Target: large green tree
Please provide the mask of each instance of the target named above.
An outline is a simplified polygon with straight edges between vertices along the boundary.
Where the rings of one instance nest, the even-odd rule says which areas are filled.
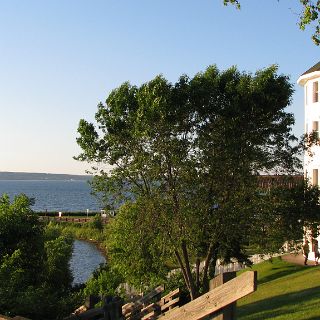
[[[320,44],[320,1],[318,0],[299,0],[299,1],[301,5],[301,11],[299,14],[299,20],[298,24],[301,30],[305,30],[306,27],[310,25],[314,27],[314,32],[312,36],[312,39],[315,44],[318,45]],[[223,0],[225,5],[230,4],[236,5],[237,8],[240,9],[240,6],[241,0]]]
[[[125,269],[139,277],[136,266],[141,264],[140,258],[150,265],[150,271],[155,270],[160,260],[164,263],[174,258],[180,267],[191,298],[195,298],[201,290],[207,290],[208,276],[213,274],[217,258],[228,259],[235,257],[242,261],[247,261],[243,248],[248,242],[255,208],[256,176],[259,172],[292,172],[301,164],[296,155],[299,148],[293,146],[296,140],[291,133],[291,126],[294,122],[293,115],[284,111],[291,99],[292,87],[286,76],[277,74],[277,67],[273,66],[252,74],[239,71],[234,67],[222,72],[213,66],[191,79],[184,75],[173,85],[160,76],[138,87],[125,83],[111,92],[105,104],[99,103],[96,115],[97,126],[84,120],[80,121],[78,131],[80,135],[77,141],[83,151],[76,159],[95,163],[96,173],[92,186],[102,197],[108,207],[125,205],[120,211],[114,230],[121,233],[121,221],[125,231],[130,224],[133,229],[124,235],[126,241],[110,241],[110,261],[115,260]],[[126,243],[137,251],[136,257],[126,249]],[[204,267],[200,276],[200,260],[205,260]],[[196,266],[193,275],[193,262]]]

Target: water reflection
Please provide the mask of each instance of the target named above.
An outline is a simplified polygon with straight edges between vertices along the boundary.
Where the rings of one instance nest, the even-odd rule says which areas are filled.
[[[75,240],[74,243],[72,256],[70,262],[70,266],[74,279],[72,284],[77,284],[86,282],[91,275],[94,270],[102,263],[106,262],[105,258],[102,254],[96,247],[94,244],[85,241],[79,240]]]

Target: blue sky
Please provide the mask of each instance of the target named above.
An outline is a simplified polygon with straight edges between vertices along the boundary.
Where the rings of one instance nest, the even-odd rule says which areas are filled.
[[[275,63],[279,65],[279,72],[289,75],[296,91],[288,111],[293,112],[296,118],[295,133],[300,136],[303,132],[303,90],[296,85],[299,75],[319,61],[319,49],[310,40],[311,29],[301,32],[297,25],[300,5],[298,0],[242,0],[242,10],[223,6],[223,0],[59,0],[52,1],[33,0],[0,0],[0,171],[15,171],[83,174],[88,166],[71,159],[80,152],[76,142],[78,121],[82,118],[93,122],[97,104],[105,100],[111,90],[125,81],[138,85],[151,79],[161,73],[170,81],[175,82],[182,73],[191,76],[214,63],[222,70],[236,64],[240,70],[252,72]]]

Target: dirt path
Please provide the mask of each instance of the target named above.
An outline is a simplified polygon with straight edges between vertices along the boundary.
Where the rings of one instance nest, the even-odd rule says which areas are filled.
[[[304,266],[304,258],[302,254],[287,254],[282,256],[281,256],[283,260],[288,262]],[[308,260],[306,267],[315,266],[315,264],[314,260]]]

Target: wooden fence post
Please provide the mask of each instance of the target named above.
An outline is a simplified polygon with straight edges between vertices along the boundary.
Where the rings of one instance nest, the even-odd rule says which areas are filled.
[[[94,306],[101,300],[98,296],[92,295],[88,295],[90,296],[86,297],[85,302],[84,304],[87,309],[91,309],[95,307]]]
[[[118,320],[123,319],[122,310],[123,300],[117,297],[111,298],[112,297],[107,297],[105,301],[105,304],[103,308],[104,312],[104,320]]]
[[[214,320],[231,320],[235,319],[236,306],[236,302],[234,302],[226,307],[210,315],[207,319]],[[220,274],[212,279],[209,283],[209,291],[213,290],[214,289],[232,279],[236,277],[236,272],[226,272]]]
[[[169,311],[160,319],[165,320],[174,320],[178,319],[189,320],[194,320],[207,319],[205,318],[235,302],[239,299],[253,292],[257,289],[257,274],[253,271],[247,271],[216,288],[184,305],[179,308]]]

